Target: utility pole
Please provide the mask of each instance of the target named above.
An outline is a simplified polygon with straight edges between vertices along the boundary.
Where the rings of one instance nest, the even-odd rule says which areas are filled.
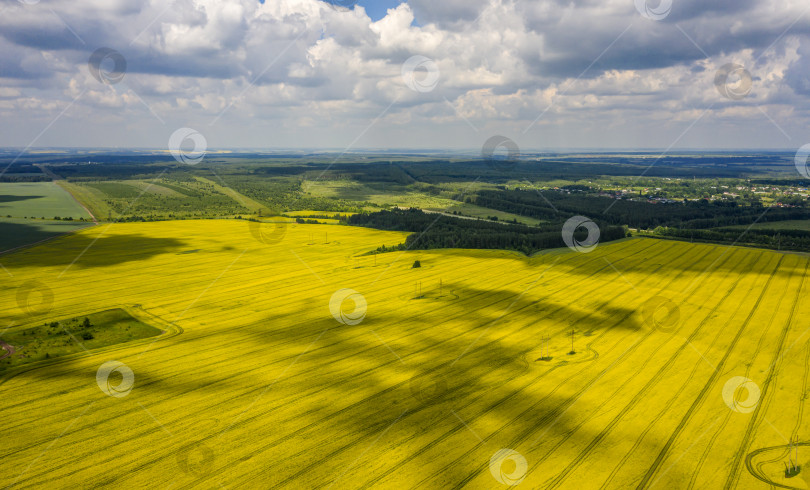
[[[793,446],[792,448],[793,443],[793,439],[791,439],[789,445],[789,456],[788,467],[790,471],[791,472],[792,472],[794,467],[793,464],[792,458],[793,452]]]
[[[789,445],[788,461],[785,465],[785,476],[790,477],[794,476],[799,473],[800,469],[798,462],[798,435],[794,439],[793,435],[790,440]]]
[[[571,339],[571,346],[572,344],[571,351],[568,353],[572,355],[576,353],[574,349],[574,329],[572,326]]]
[[[545,360],[547,361],[551,359],[549,346],[550,336],[543,336],[541,340],[542,340],[541,347],[541,360]]]
[[[795,456],[793,460],[794,472],[797,473],[800,468],[799,464],[798,463],[798,436],[796,436],[795,440],[792,441],[793,443],[794,454]]]

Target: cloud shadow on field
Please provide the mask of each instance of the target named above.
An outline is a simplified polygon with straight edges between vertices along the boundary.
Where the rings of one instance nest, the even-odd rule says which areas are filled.
[[[75,231],[92,225],[92,223],[77,221],[57,221],[39,222],[33,221],[27,224],[4,221],[0,217],[0,252],[7,251],[15,248],[33,244],[44,240]]]
[[[447,481],[458,482],[483,466],[485,476],[489,456],[522,432],[530,434],[514,448],[533,460],[545,456],[552,443],[571,435],[566,444],[587,442],[596,435],[578,426],[582,422],[580,409],[591,409],[588,405],[566,412],[571,400],[568,392],[554,393],[555,381],[545,388],[513,391],[503,385],[516,381],[527,383],[542,373],[537,364],[525,361],[527,353],[536,348],[529,340],[544,332],[531,321],[555,309],[548,320],[563,330],[574,327],[583,346],[586,341],[580,333],[591,332],[595,335],[624,336],[640,329],[632,309],[611,307],[601,303],[591,310],[540,300],[536,290],[519,298],[520,291],[488,291],[445,282],[445,288],[462,298],[480,297],[479,308],[472,312],[459,301],[426,298],[413,301],[433,302],[439,311],[413,315],[407,307],[390,312],[370,310],[365,320],[357,326],[340,325],[332,318],[289,325],[291,317],[268,316],[267,320],[224,332],[223,343],[254,342],[258,352],[275,352],[274,346],[286,345],[285,352],[304,353],[293,369],[285,370],[291,359],[277,360],[271,356],[257,359],[240,345],[247,372],[285,373],[272,387],[273,397],[252,409],[238,425],[266,421],[285,406],[301,407],[294,414],[275,420],[274,431],[254,437],[262,441],[254,453],[233,463],[262,464],[267,472],[278,471],[279,482],[296,480],[300,486],[325,485],[346,469],[345,479],[373,485],[407,458],[408,467],[423,466],[425,475],[444,474]],[[459,442],[475,453],[463,456],[457,461],[436,459],[437,450],[457,451]],[[568,374],[587,369],[581,380],[588,383],[599,369],[594,363],[562,367]],[[352,469],[346,467],[399,417],[397,422],[363,459]],[[367,473],[362,469],[380,457],[390,458],[385,472]],[[453,412],[459,415],[485,438],[493,437],[480,444]],[[483,419],[498,420],[507,427],[498,435],[501,424],[482,431],[481,424]],[[620,388],[624,383],[608,376],[598,384]],[[543,443],[531,449],[531,441],[546,430]],[[269,454],[286,454],[283,462],[268,461]],[[404,444],[413,444],[413,451],[389,452]],[[449,316],[470,325],[444,324]],[[487,327],[489,331],[474,345],[470,344]],[[505,330],[516,331],[499,341]],[[255,376],[244,382],[259,383]],[[336,434],[334,438],[324,438],[324,433]],[[500,317],[511,303],[508,315]],[[271,328],[286,323],[282,330]]]
[[[659,245],[637,253],[630,267],[625,266],[623,260],[626,256],[605,254],[604,258],[598,258],[598,262],[587,263],[590,254],[584,255],[580,261],[574,260],[564,265],[567,274],[598,277],[610,276],[617,281],[623,281],[604,259],[614,264],[616,269],[632,283],[630,274],[645,275],[649,274],[674,276],[681,272],[700,275],[702,281],[708,280],[716,273],[729,274],[739,269],[740,261],[749,264],[749,275],[769,276],[772,272],[779,277],[788,277],[791,273],[791,268],[783,259],[776,271],[772,268],[776,262],[762,270],[765,264],[774,254],[786,257],[795,252],[782,252],[757,248],[716,244],[691,243],[672,240],[660,240],[652,238],[643,240],[656,241]],[[792,266],[796,274],[803,274],[804,264],[800,263]],[[691,256],[695,259],[683,261],[687,255]],[[599,246],[609,247],[611,242]],[[714,248],[707,254],[707,248]]]
[[[502,447],[512,447],[532,462],[528,473],[558,470],[535,464],[563,439],[562,449],[585,446],[596,434],[580,422],[596,406],[573,401],[569,390],[554,391],[560,380],[545,376],[546,367],[525,361],[526,354],[537,347],[531,340],[546,332],[532,321],[550,313],[547,323],[563,330],[592,331],[610,336],[634,335],[622,324],[608,328],[626,315],[633,321],[632,308],[611,308],[597,301],[592,308],[547,301],[540,283],[520,297],[525,285],[513,284],[513,290],[485,290],[458,283],[444,283],[444,289],[459,299],[431,297],[412,299],[413,291],[390,301],[402,303],[378,309],[370,302],[367,318],[356,326],[340,325],[322,304],[323,316],[302,318],[294,314],[269,313],[260,321],[218,330],[189,331],[155,346],[149,357],[160,351],[181,353],[189,358],[182,371],[154,367],[150,373],[133,363],[137,390],[191,404],[190,392],[215,400],[195,406],[185,418],[202,422],[237,404],[246,410],[242,419],[221,421],[221,428],[234,421],[233,433],[250,427],[250,448],[217,453],[213,472],[189,483],[214,483],[220,471],[257,467],[272,477],[268,485],[327,486],[340,476],[339,485],[393,485],[404,469],[411,473],[419,467],[418,479],[439,475],[452,486],[476,472],[483,481],[496,485],[487,468],[489,457]],[[96,390],[93,369],[68,363],[24,373],[35,383],[52,381],[66,389],[77,384]],[[569,384],[576,389],[590,382],[605,365],[586,363],[557,368],[567,376],[586,370]],[[622,380],[608,374],[597,385],[620,388]],[[301,298],[302,306],[317,307],[319,297]],[[588,294],[573,285],[570,300]],[[408,307],[422,301],[429,311]],[[543,440],[534,448],[530,444],[544,432]],[[260,403],[250,404],[270,386]],[[221,441],[232,443],[227,433]],[[531,382],[531,389],[517,388]],[[487,328],[487,333],[470,345]]]
[[[97,233],[81,233],[59,238],[36,247],[5,256],[2,264],[7,268],[38,266],[66,266],[72,263],[71,267],[82,268],[105,267],[130,262],[146,260],[157,255],[175,253],[188,247],[184,240],[173,238],[156,237],[140,234],[125,234],[105,235],[102,230]]]
[[[46,196],[32,195],[26,195],[22,196],[14,195],[4,195],[0,194],[0,204],[5,203],[44,198]],[[4,208],[5,206],[0,205],[0,208]]]
[[[237,381],[227,377],[213,376],[209,373],[202,373],[191,371],[180,371],[157,367],[147,368],[137,361],[137,353],[147,348],[142,344],[123,356],[115,352],[104,352],[100,349],[90,350],[88,355],[95,355],[95,363],[88,364],[87,357],[74,355],[53,358],[53,362],[38,365],[0,371],[0,393],[10,393],[3,384],[9,379],[24,383],[33,382],[38,384],[53,382],[58,389],[42,397],[50,401],[53,397],[89,387],[94,395],[98,389],[96,379],[98,368],[105,362],[111,360],[121,360],[133,370],[135,377],[135,386],[139,392],[177,396],[200,391],[228,393],[239,388]],[[160,347],[178,348],[164,343]],[[126,347],[126,343],[120,343],[114,347]],[[37,402],[26,398],[26,403]],[[179,336],[171,339],[175,341],[183,337]]]

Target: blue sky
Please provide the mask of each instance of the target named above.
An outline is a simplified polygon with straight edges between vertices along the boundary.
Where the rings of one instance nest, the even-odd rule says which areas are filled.
[[[387,9],[393,8],[404,2],[402,0],[361,0],[357,3],[363,6],[370,18],[375,21],[379,20],[385,16]]]

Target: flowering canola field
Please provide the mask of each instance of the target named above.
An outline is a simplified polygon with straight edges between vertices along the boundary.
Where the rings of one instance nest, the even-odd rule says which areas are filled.
[[[0,377],[0,483],[5,487],[79,487],[374,488],[504,488],[512,483],[526,488],[767,488],[770,482],[792,488],[808,488],[810,427],[803,415],[810,362],[810,312],[806,257],[742,248],[635,239],[601,245],[588,254],[562,249],[528,258],[505,251],[436,250],[361,255],[370,250],[404,241],[404,234],[333,225],[269,224],[216,220],[103,225],[0,258],[0,331],[120,306],[166,332],[162,335],[42,363]],[[786,465],[808,467],[787,478]]]

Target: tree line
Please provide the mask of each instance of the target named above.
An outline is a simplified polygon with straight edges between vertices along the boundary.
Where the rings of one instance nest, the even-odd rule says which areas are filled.
[[[693,229],[706,229],[763,222],[803,219],[810,217],[807,208],[769,208],[766,214],[766,208],[760,205],[742,206],[733,201],[718,201],[700,200],[670,203],[638,201],[578,193],[571,194],[553,191],[521,190],[480,191],[477,196],[469,198],[469,201],[480,206],[543,220],[557,220],[560,215],[581,214],[614,225],[625,225],[640,229],[653,229],[660,226]]]
[[[394,247],[380,247],[379,252],[395,250],[421,250],[441,248],[499,249],[518,251],[528,255],[544,249],[566,247],[562,234],[564,220],[559,220],[552,223],[544,223],[537,227],[484,220],[461,219],[437,214],[430,214],[414,208],[357,214],[348,218],[347,224],[384,230],[410,232],[404,243]],[[627,237],[627,228],[597,222],[600,229],[600,243]],[[581,242],[587,238],[587,231],[579,230],[574,233],[574,238]]]

